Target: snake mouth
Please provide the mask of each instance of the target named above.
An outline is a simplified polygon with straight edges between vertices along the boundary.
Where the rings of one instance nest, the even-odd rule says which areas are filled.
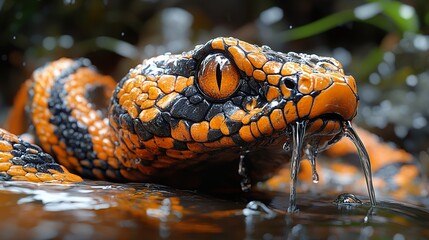
[[[347,120],[340,114],[336,113],[325,113],[327,114],[323,114],[309,121],[315,121],[319,119],[321,119],[323,121],[332,121],[343,122]]]

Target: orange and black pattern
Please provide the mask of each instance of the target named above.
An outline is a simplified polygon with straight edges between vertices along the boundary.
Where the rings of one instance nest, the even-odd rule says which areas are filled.
[[[246,154],[251,177],[256,181],[267,178],[289,159],[290,152],[283,151],[282,144],[290,142],[290,123],[307,121],[305,144],[316,146],[318,151],[323,150],[343,137],[342,122],[352,120],[357,113],[358,97],[354,77],[345,74],[340,63],[332,58],[304,54],[276,52],[267,47],[259,47],[234,38],[215,38],[187,53],[179,55],[166,54],[146,60],[134,68],[117,84],[108,76],[100,75],[87,59],[73,60],[63,58],[35,71],[29,85],[29,104],[27,108],[38,143],[64,167],[49,162],[52,167],[43,172],[60,172],[66,168],[84,177],[120,181],[153,181],[186,187],[197,185],[202,181],[215,178],[219,182],[239,179],[237,168],[239,156]],[[2,168],[4,179],[10,179],[9,169],[15,166],[22,168],[33,161],[14,161],[9,168]],[[2,137],[1,153],[5,156],[13,142]],[[11,162],[11,158],[3,157],[2,162]]]

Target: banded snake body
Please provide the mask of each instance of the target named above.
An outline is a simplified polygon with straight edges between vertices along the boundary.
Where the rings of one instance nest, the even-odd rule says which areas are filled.
[[[84,178],[101,179],[115,181],[150,181],[185,188],[200,188],[226,185],[240,187],[241,176],[236,172],[240,157],[246,161],[247,174],[255,182],[265,179],[275,173],[290,157],[292,151],[284,151],[282,145],[294,145],[291,137],[294,124],[305,123],[301,150],[310,148],[314,152],[320,152],[339,140],[344,134],[343,123],[352,121],[357,112],[358,96],[354,77],[345,74],[340,63],[332,58],[291,52],[287,53],[276,52],[265,46],[261,47],[233,38],[215,38],[189,52],[178,55],[166,54],[146,60],[131,70],[118,84],[110,77],[99,74],[87,59],[72,60],[64,58],[53,62],[35,71],[31,80],[26,84],[29,94],[27,108],[39,147],[31,144],[4,130],[0,131],[0,178],[4,180],[19,180],[39,182],[73,182],[82,181],[80,177],[69,172],[76,173]]]

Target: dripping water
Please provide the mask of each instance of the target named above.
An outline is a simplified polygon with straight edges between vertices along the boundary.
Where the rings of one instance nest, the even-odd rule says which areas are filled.
[[[245,154],[249,151],[245,151],[240,154],[240,158],[238,172],[240,176],[242,176],[241,184],[241,188],[243,192],[247,192],[249,191],[251,187],[251,183],[250,178],[248,175],[248,171],[245,160]]]
[[[344,132],[347,137],[350,138],[357,148],[360,160],[362,166],[366,181],[369,197],[371,204],[371,205],[375,206],[376,204],[375,192],[374,191],[372,180],[371,166],[369,156],[362,142],[357,134],[353,128],[350,121],[346,121],[348,122],[344,122]]]
[[[314,146],[310,145],[308,145],[305,150],[306,155],[310,163],[312,170],[312,177],[313,183],[316,183],[316,185],[319,181],[319,176],[317,172],[316,165],[316,157],[318,152],[316,148]]]
[[[291,180],[290,189],[290,199],[289,203],[288,212],[296,212],[296,188],[301,157],[302,154],[303,144],[307,122],[296,122],[295,125],[292,125],[292,153],[291,172],[290,176]]]

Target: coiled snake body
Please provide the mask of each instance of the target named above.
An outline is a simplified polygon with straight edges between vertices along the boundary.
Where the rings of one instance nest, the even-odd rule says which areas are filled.
[[[256,181],[266,178],[288,160],[288,152],[282,150],[282,144],[291,143],[291,124],[305,122],[306,128],[303,143],[321,151],[343,137],[342,122],[351,121],[357,113],[358,98],[355,81],[352,76],[345,75],[340,63],[332,58],[304,54],[275,52],[267,47],[260,47],[232,38],[215,38],[187,53],[176,55],[167,54],[146,60],[134,68],[117,84],[108,76],[99,75],[87,59],[75,60],[63,59],[53,62],[35,71],[29,86],[29,100],[28,110],[38,143],[63,166],[56,164],[52,158],[38,147],[30,144],[3,130],[0,135],[0,165],[1,177],[5,180],[54,181],[78,181],[79,177],[70,173],[66,169],[76,173],[83,177],[119,181],[146,181],[159,182],[182,187],[197,187],[225,183],[230,185],[241,177],[236,173],[240,155],[245,156],[250,176]],[[110,102],[101,100],[110,97],[113,92]]]

